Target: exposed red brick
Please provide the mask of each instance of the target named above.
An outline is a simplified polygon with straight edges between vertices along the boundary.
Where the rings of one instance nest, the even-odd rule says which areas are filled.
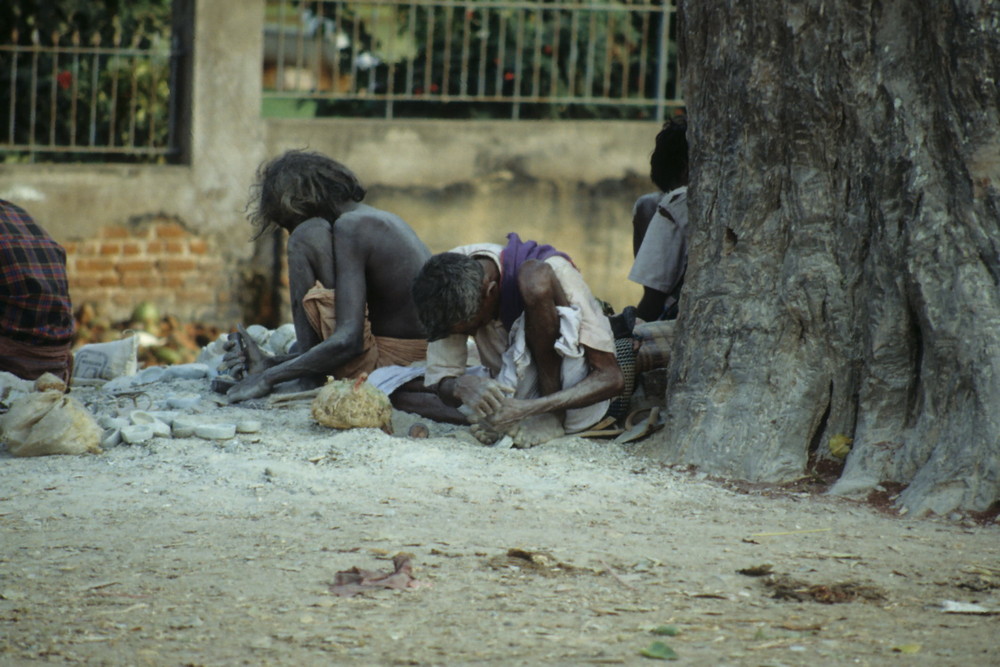
[[[166,248],[165,242],[156,240],[157,241],[150,241],[146,244],[146,248],[147,254],[159,254],[164,252]]]
[[[68,253],[84,257],[97,256],[100,243],[93,241],[86,241],[78,244],[77,245],[74,253]]]
[[[100,237],[106,239],[123,239],[131,237],[128,229],[123,227],[105,227],[100,230]]]
[[[114,267],[114,262],[109,259],[103,258],[96,258],[92,259],[84,258],[78,258],[75,263],[77,271],[111,271]]]
[[[120,243],[109,242],[105,242],[100,244],[100,253],[102,256],[117,255],[121,254],[122,247]]]
[[[96,274],[84,274],[80,275],[69,275],[69,285],[71,289],[78,288],[90,288],[99,286],[100,284],[99,276]]]
[[[188,232],[180,224],[173,222],[169,223],[162,223],[157,225],[155,233],[157,238],[182,238],[188,236]]]
[[[121,272],[153,272],[155,265],[153,261],[146,259],[131,259],[129,260],[123,260],[117,263],[117,269]]]
[[[122,254],[126,256],[134,256],[140,254],[142,251],[142,247],[140,243],[134,242],[126,242],[122,244]]]
[[[197,268],[198,264],[194,259],[182,258],[166,258],[157,260],[156,264],[159,270],[166,272],[187,272],[192,271]]]
[[[186,248],[184,243],[179,241],[165,241],[165,249],[167,253],[172,254],[182,254],[185,252]]]
[[[99,285],[108,287],[117,286],[120,284],[120,277],[114,274],[109,275],[104,275],[99,278]]]
[[[189,240],[188,245],[190,252],[197,255],[203,255],[207,253],[208,249],[208,243],[202,239],[193,238]]]
[[[161,283],[161,278],[157,275],[146,272],[127,272],[122,274],[121,279],[121,285],[126,288],[141,287],[158,287]],[[136,295],[145,297],[148,295]]]

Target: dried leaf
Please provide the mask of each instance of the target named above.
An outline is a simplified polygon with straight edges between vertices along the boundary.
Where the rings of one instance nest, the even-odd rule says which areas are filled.
[[[394,589],[401,590],[409,588],[415,588],[425,585],[413,578],[412,573],[411,554],[400,553],[393,558],[394,570],[390,572],[378,572],[360,569],[356,567],[336,573],[334,582],[329,588],[330,592],[337,596],[350,597],[372,589]]]
[[[830,453],[835,457],[841,459],[846,458],[847,454],[851,451],[852,438],[843,434],[836,434],[830,437],[828,445]]]
[[[893,652],[907,654],[914,654],[919,653],[921,649],[921,644],[912,643],[911,644],[907,644],[895,646],[892,649]]]

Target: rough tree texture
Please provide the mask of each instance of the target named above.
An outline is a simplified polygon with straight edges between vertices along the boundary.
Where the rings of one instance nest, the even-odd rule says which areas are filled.
[[[693,158],[691,216],[696,226],[682,306],[680,343],[669,370],[667,428],[644,451],[667,461],[696,464],[706,471],[761,481],[787,480],[802,475],[810,450],[825,455],[830,436],[843,433],[855,441],[835,492],[861,492],[884,480],[907,484],[899,503],[915,513],[984,510],[1000,495],[1000,4],[974,0],[698,1],[682,2],[682,46]]]

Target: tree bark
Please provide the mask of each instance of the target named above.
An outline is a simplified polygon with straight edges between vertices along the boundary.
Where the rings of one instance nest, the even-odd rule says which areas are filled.
[[[860,493],[884,481],[907,485],[897,502],[916,514],[986,509],[1000,498],[1000,43],[1000,4],[971,0],[842,0],[729,0],[712,3],[682,0],[680,32],[692,165],[689,205],[694,232],[678,324],[678,346],[670,363],[665,429],[641,451],[665,461],[692,464],[713,473],[775,483],[802,475],[810,452],[825,456],[832,435],[853,437],[853,445],[834,493]]]

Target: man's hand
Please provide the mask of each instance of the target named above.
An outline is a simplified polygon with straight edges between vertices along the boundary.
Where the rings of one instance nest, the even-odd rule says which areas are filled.
[[[482,419],[488,418],[499,410],[510,393],[514,392],[513,388],[502,385],[494,380],[489,378],[471,375],[464,375],[455,379],[453,392],[463,405],[472,411],[477,418]]]
[[[229,337],[223,344],[224,354],[223,358],[218,368],[219,374],[228,375],[235,379],[243,379],[247,373],[247,360],[243,350],[243,346],[239,339],[240,333],[232,333]]]
[[[499,427],[504,427],[521,420],[533,414],[530,408],[533,405],[531,400],[517,399],[505,396],[502,400],[498,408],[492,412],[488,418],[488,422],[493,425]]]
[[[250,376],[234,385],[227,391],[226,395],[229,403],[237,403],[245,400],[262,397],[271,393],[273,386],[262,374],[258,374]]]

